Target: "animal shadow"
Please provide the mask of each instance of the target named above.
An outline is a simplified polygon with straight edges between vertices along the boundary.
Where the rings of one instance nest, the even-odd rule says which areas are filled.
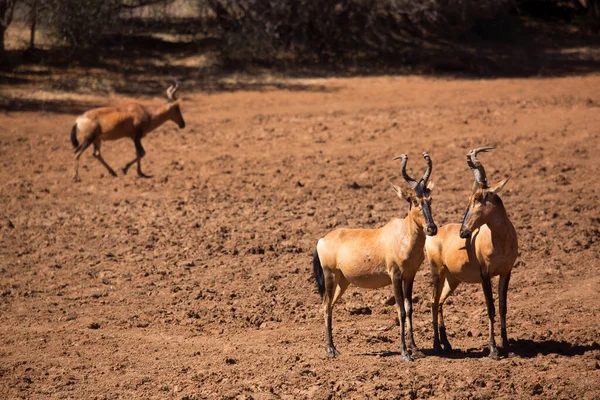
[[[479,348],[470,348],[465,350],[457,349],[453,349],[449,351],[437,352],[432,349],[420,349],[426,357],[434,356],[451,359],[480,358],[486,358],[489,354],[489,350],[484,347]]]
[[[594,341],[591,345],[573,344],[566,341],[546,340],[538,342],[530,339],[519,339],[510,341],[510,351],[523,358],[531,358],[540,355],[556,354],[568,356],[582,355],[589,351],[600,350],[600,344]]]
[[[370,356],[371,357],[392,357],[401,356],[401,352],[397,351],[377,351],[373,352],[353,354],[353,356],[360,357]]]
[[[582,355],[589,351],[600,350],[600,344],[594,342],[590,345],[572,344],[565,341],[547,340],[538,342],[530,339],[519,339],[515,340],[509,340],[509,357],[533,358],[539,355],[555,354],[569,356]],[[421,349],[425,356],[436,356],[453,359],[474,358],[486,358],[489,354],[489,350],[484,346],[481,348],[471,348],[466,350],[454,349],[448,352],[437,353],[432,349]]]
[[[543,355],[555,354],[569,356],[582,355],[589,351],[600,350],[600,344],[596,342],[588,345],[572,344],[565,341],[547,340],[538,342],[530,339],[518,339],[516,340],[510,340],[509,357],[533,358],[540,354]],[[455,349],[448,352],[437,353],[432,349],[420,348],[425,358],[435,356],[452,359],[479,358],[484,358],[489,355],[489,351],[485,346],[481,348],[470,348],[465,350]],[[378,351],[373,352],[354,354],[354,356],[361,357],[383,357],[383,358],[400,356],[402,354],[398,351]]]

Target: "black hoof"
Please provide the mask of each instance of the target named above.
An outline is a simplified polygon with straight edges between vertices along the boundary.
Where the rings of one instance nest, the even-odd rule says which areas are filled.
[[[489,358],[493,359],[494,360],[500,360],[500,356],[497,349],[494,349],[490,351]]]
[[[411,355],[414,359],[421,358],[425,357],[425,354],[417,348],[414,348],[410,350]]]
[[[326,351],[327,353],[327,357],[330,358],[334,358],[340,355],[340,352],[336,349],[333,347],[328,347]]]
[[[514,355],[514,353],[510,352],[510,348],[507,340],[503,340],[502,346],[499,348],[501,356],[504,357],[511,357],[511,353],[513,357]]]
[[[451,345],[447,341],[447,343],[442,344],[443,350],[445,352],[451,352],[453,350]]]

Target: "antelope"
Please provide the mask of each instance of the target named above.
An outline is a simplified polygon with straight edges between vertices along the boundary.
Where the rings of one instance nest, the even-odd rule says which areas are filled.
[[[500,359],[494,336],[494,325],[495,311],[491,283],[491,278],[499,275],[498,291],[501,326],[501,347],[506,355],[508,348],[508,341],[506,328],[507,292],[512,269],[518,254],[518,243],[515,229],[498,194],[504,187],[509,177],[489,187],[484,167],[477,158],[477,153],[490,151],[494,147],[481,147],[470,150],[467,156],[467,164],[474,173],[475,181],[462,224],[448,224],[441,227],[436,237],[428,237],[425,246],[432,273],[433,288],[432,311],[434,338],[434,350],[438,352],[453,350],[447,338],[442,309],[445,301],[461,282],[482,284],[489,320],[489,356],[494,359]]]
[[[319,293],[322,299],[326,331],[326,354],[330,359],[340,354],[333,344],[332,333],[332,307],[341,297],[350,284],[363,288],[377,289],[392,284],[394,297],[399,311],[399,319],[401,323],[401,355],[404,362],[423,355],[414,342],[412,323],[412,291],[414,278],[424,258],[425,235],[436,236],[437,228],[431,214],[431,192],[433,188],[433,182],[428,182],[432,168],[432,161],[427,153],[422,153],[428,165],[426,172],[418,182],[407,174],[406,167],[408,157],[403,153],[393,159],[402,158],[401,173],[412,190],[406,191],[392,184],[393,189],[401,199],[406,200],[410,205],[405,219],[395,218],[379,229],[337,229],[332,231],[318,241],[313,258],[313,270]],[[405,322],[408,328],[408,353],[405,339]]]
[[[101,142],[115,140],[127,137],[134,141],[136,152],[136,158],[125,165],[122,169],[123,174],[126,174],[130,166],[137,161],[137,172],[140,177],[149,178],[141,171],[141,158],[145,156],[145,151],[141,143],[141,139],[167,121],[172,120],[182,129],[186,126],[180,110],[180,101],[175,97],[179,84],[173,84],[167,90],[167,104],[153,107],[147,107],[135,102],[112,107],[95,108],[78,117],[71,131],[71,141],[75,151],[74,181],[79,181],[78,168],[79,158],[88,147],[93,144],[93,155],[108,171],[113,176],[117,176],[114,170],[106,163],[101,154]],[[79,144],[77,137],[78,131],[83,137],[83,142]]]

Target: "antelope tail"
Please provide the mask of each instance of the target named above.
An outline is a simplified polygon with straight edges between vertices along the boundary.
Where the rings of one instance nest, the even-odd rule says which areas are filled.
[[[79,147],[79,143],[77,139],[77,123],[73,125],[70,136],[72,145],[75,150],[76,153]]]
[[[322,266],[319,257],[317,249],[315,249],[313,257],[313,272],[317,285],[320,296],[323,298],[325,293],[325,281]]]

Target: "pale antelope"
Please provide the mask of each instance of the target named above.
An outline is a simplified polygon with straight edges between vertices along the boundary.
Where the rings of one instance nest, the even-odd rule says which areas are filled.
[[[336,229],[319,240],[313,258],[313,271],[323,303],[326,332],[326,352],[328,357],[334,357],[340,354],[334,346],[332,336],[332,306],[338,301],[350,284],[363,288],[379,288],[392,284],[401,324],[401,352],[403,360],[408,361],[421,354],[414,341],[412,322],[412,291],[414,278],[424,258],[425,235],[436,235],[437,228],[433,220],[430,207],[433,184],[428,181],[432,168],[432,163],[428,153],[422,153],[427,163],[427,169],[421,180],[417,182],[406,173],[407,156],[403,154],[393,159],[402,158],[401,169],[402,175],[412,189],[408,192],[394,185],[392,187],[399,197],[409,203],[408,215],[403,219],[395,218],[379,229]],[[408,343],[409,355],[405,341],[405,322],[408,314]]]
[[[125,175],[133,163],[137,162],[137,174],[142,177],[149,177],[141,172],[141,159],[145,154],[141,141],[148,133],[170,120],[178,124],[179,128],[185,128],[185,123],[180,110],[180,101],[175,97],[179,84],[174,84],[167,89],[167,104],[153,107],[144,106],[136,102],[110,107],[103,107],[90,110],[78,117],[71,131],[71,141],[76,153],[75,159],[74,176],[75,181],[79,181],[78,168],[78,162],[81,155],[92,143],[94,147],[93,155],[108,171],[113,176],[118,176],[115,172],[106,162],[101,155],[101,142],[120,139],[127,137],[133,140],[136,151],[136,158],[125,165],[122,170]],[[78,133],[82,135],[83,140],[80,145],[76,137]]]
[[[518,254],[518,245],[516,231],[508,216],[502,201],[498,194],[504,187],[509,177],[490,187],[484,169],[477,157],[477,153],[488,151],[494,147],[482,147],[471,150],[467,155],[467,163],[476,177],[462,224],[449,224],[441,227],[436,237],[426,238],[426,252],[431,266],[433,285],[432,311],[434,338],[434,351],[452,350],[447,338],[442,309],[445,301],[461,282],[468,283],[482,283],[489,320],[489,339],[490,357],[497,359],[499,356],[494,337],[494,324],[495,310],[491,284],[491,278],[499,275],[498,291],[501,326],[501,344],[505,353],[509,347],[506,328],[507,292],[512,269]]]

